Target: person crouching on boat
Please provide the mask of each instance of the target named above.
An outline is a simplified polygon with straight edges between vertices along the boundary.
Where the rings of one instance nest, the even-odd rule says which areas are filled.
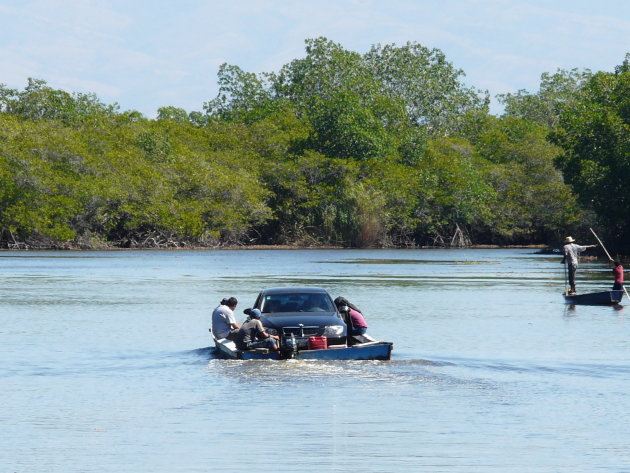
[[[341,297],[337,297],[334,302],[339,312],[348,314],[349,328],[349,335],[364,335],[367,331],[368,325],[363,315],[359,309],[345,298]]]
[[[265,330],[260,320],[261,314],[260,309],[249,309],[244,312],[249,315],[249,319],[243,323],[238,332],[236,338],[236,345],[239,350],[244,351],[259,348],[266,348],[271,351],[279,353],[278,342],[280,336],[268,334]]]
[[[234,296],[229,298],[224,298],[214,310],[212,314],[212,329],[214,336],[218,339],[226,338],[233,341],[235,340],[240,326],[236,321],[234,315],[234,311],[238,303],[237,299]]]
[[[624,281],[624,270],[622,265],[617,261],[613,261],[613,267],[612,271],[615,279],[614,281],[613,290],[622,290]]]
[[[589,248],[593,248],[598,245],[589,245],[583,246],[575,244],[575,240],[570,236],[565,238],[565,244],[563,248],[563,255],[562,264],[566,263],[570,288],[568,295],[576,294],[575,274],[578,266],[578,262],[579,254],[585,251]]]

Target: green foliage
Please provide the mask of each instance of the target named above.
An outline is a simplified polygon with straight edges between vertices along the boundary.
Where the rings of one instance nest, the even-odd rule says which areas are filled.
[[[216,98],[204,104],[204,109],[208,115],[224,120],[235,121],[241,121],[245,123],[252,123],[267,116],[271,112],[276,111],[278,104],[274,100],[263,76],[245,72],[238,66],[226,64],[221,64],[219,71],[219,93]]]
[[[366,158],[386,155],[394,151],[398,143],[390,133],[392,124],[407,121],[404,110],[398,102],[380,93],[380,84],[371,77],[360,55],[345,50],[339,45],[322,38],[307,41],[307,56],[284,66],[279,72],[260,75],[246,73],[236,66],[223,65],[219,72],[220,92],[217,98],[205,105],[208,115],[226,120],[253,123],[279,111],[294,110],[298,116],[305,117],[310,123],[311,133],[307,143],[309,147],[321,153],[334,157],[347,157]]]
[[[314,131],[309,142],[313,148],[324,154],[335,157],[346,158],[354,157],[361,159],[384,157],[396,152],[397,140],[383,125],[383,117],[378,115],[379,110],[386,114],[389,103],[385,104],[384,111],[366,107],[362,104],[363,100],[356,93],[346,92],[333,95],[330,99],[317,104],[311,114],[311,119]]]
[[[493,233],[495,241],[529,241],[533,235],[540,239],[551,240],[559,239],[564,229],[573,225],[583,216],[574,203],[576,199],[568,186],[564,184],[562,174],[554,167],[554,162],[561,150],[547,141],[548,129],[542,124],[508,116],[500,118],[487,116],[471,119],[467,133],[479,156],[487,162],[485,169],[485,181],[493,187],[495,195],[492,207],[492,215],[485,223],[489,226],[488,233]]]
[[[280,161],[268,162],[263,171],[262,178],[265,186],[273,193],[268,205],[274,209],[274,218],[268,222],[264,233],[276,236],[271,243],[290,244],[296,242],[309,245],[318,242],[329,244],[349,245],[352,236],[348,231],[353,214],[347,207],[345,190],[350,178],[356,171],[355,166],[347,161],[327,158],[321,154],[310,151],[289,161]]]
[[[8,89],[0,83],[0,112],[12,114],[31,120],[58,120],[67,125],[73,126],[84,125],[86,120],[99,121],[113,116],[118,109],[116,104],[108,106],[100,102],[94,94],[76,93],[72,95],[64,91],[53,89],[47,86],[45,81],[29,78],[27,87],[22,92],[14,89]]]
[[[415,42],[409,42],[399,48],[394,44],[382,46],[377,44],[363,57],[371,74],[380,84],[388,96],[403,103],[412,123],[418,126],[426,126],[433,136],[450,135],[461,127],[461,115],[471,111],[487,111],[489,103],[488,93],[468,88],[460,81],[465,74],[461,69],[455,69],[439,49],[429,49]]]
[[[237,66],[223,65],[219,72],[220,91],[218,96],[204,107],[209,116],[232,121],[251,123],[291,104],[300,116],[306,117],[311,123],[312,133],[309,139],[309,147],[323,154],[335,157],[365,159],[390,157],[399,152],[407,163],[417,159],[417,150],[422,149],[428,135],[436,136],[447,135],[459,128],[461,114],[469,110],[487,111],[488,97],[465,87],[460,81],[463,71],[455,69],[438,49],[429,50],[413,42],[399,48],[394,45],[376,46],[364,56],[344,49],[341,45],[323,38],[306,40],[306,57],[292,61],[277,72],[258,75],[244,72]]]
[[[95,235],[121,246],[178,246],[188,244],[215,244],[242,241],[253,226],[266,219],[271,213],[264,201],[268,193],[258,187],[257,167],[245,158],[238,139],[234,139],[229,126],[218,130],[196,127],[189,123],[169,120],[147,121],[126,114],[106,128],[87,127],[76,129],[54,120],[25,121],[9,114],[2,114],[0,131],[0,211],[2,239],[12,244],[56,246],[74,241],[75,246]]]
[[[493,195],[493,189],[482,179],[483,164],[476,155],[474,149],[467,140],[451,138],[441,138],[430,141],[424,158],[418,165],[420,183],[418,187],[419,195],[419,204],[415,212],[419,219],[419,229],[421,233],[417,238],[425,234],[441,245],[451,245],[450,240],[457,235],[467,240],[467,235],[460,235],[466,226],[483,224],[489,217],[490,211],[488,206]]]
[[[624,60],[621,65],[616,66],[615,69],[615,74],[621,74],[625,73],[630,72],[630,53],[626,53]]]
[[[594,75],[583,88],[574,104],[566,109],[561,117],[559,129],[553,136],[554,141],[562,147],[564,152],[557,161],[562,170],[567,181],[579,196],[580,201],[585,208],[592,209],[597,214],[598,222],[607,229],[607,236],[615,239],[618,245],[628,252],[627,236],[630,231],[630,189],[627,184],[630,173],[630,72],[626,70],[628,55],[626,61],[612,73],[601,72]]]
[[[165,120],[169,120],[182,122],[186,122],[190,121],[190,117],[184,109],[171,106],[166,107],[159,107],[158,112],[157,120],[161,121]]]
[[[30,79],[23,92],[0,86],[0,244],[6,247],[183,246],[263,243],[296,245],[387,246],[459,246],[474,243],[556,242],[567,230],[591,224],[595,215],[613,237],[629,232],[630,195],[624,180],[629,171],[630,83],[627,58],[612,74],[568,71],[542,75],[540,91],[502,95],[507,112],[500,118],[488,114],[488,96],[461,83],[463,73],[448,62],[442,52],[415,44],[374,46],[363,56],[325,38],[306,40],[305,57],[291,61],[276,72],[253,75],[227,63],[219,69],[219,96],[205,104],[203,113],[169,106],[160,108],[156,119],[102,104],[95,96],[52,89],[43,81]]]
[[[86,168],[81,153],[81,148],[72,138],[72,132],[63,127],[53,126],[46,122],[25,122],[8,115],[0,115],[0,198],[0,217],[2,235],[14,244],[36,235],[50,242],[70,240],[76,235],[70,221],[81,207],[81,201],[85,195],[84,191],[89,184],[89,175],[85,180],[78,179]]]
[[[544,72],[541,76],[541,84],[538,92],[533,94],[525,90],[520,90],[514,94],[503,94],[498,96],[499,100],[505,105],[505,116],[519,117],[529,121],[543,124],[553,129],[557,127],[560,116],[563,110],[575,100],[580,90],[593,74],[587,69],[583,71],[573,69],[569,71],[558,69],[556,73],[552,74]]]

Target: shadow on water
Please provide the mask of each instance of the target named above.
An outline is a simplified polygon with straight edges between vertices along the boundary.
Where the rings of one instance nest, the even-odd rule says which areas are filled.
[[[624,316],[626,314],[624,312],[625,306],[621,304],[617,304],[608,306],[593,306],[570,304],[565,304],[564,312],[563,316],[566,318],[578,317],[580,311],[592,313],[592,308],[599,310],[604,314],[611,314],[620,317]]]
[[[215,347],[209,346],[208,347],[195,349],[190,351],[191,352],[185,352],[187,353],[201,358],[205,358],[206,360],[209,358],[213,359],[216,358],[215,351]]]

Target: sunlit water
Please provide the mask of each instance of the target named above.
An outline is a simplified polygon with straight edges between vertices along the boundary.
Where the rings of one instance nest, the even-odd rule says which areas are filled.
[[[630,325],[625,307],[566,307],[563,300],[564,276],[559,256],[538,255],[532,250],[240,250],[236,251],[0,252],[0,472],[243,472],[250,471],[317,472],[630,472]],[[326,287],[334,297],[342,295],[364,310],[373,337],[394,342],[393,359],[387,362],[225,361],[213,359],[208,331],[211,310],[225,295],[239,298],[238,319],[262,287],[310,285]],[[610,267],[586,261],[578,271],[578,290],[587,292],[611,287]]]

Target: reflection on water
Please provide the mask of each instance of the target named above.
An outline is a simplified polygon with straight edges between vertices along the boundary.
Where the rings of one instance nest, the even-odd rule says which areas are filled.
[[[630,430],[622,414],[630,409],[630,335],[623,307],[566,306],[563,299],[564,275],[558,257],[527,250],[482,250],[326,250],[62,252],[0,252],[0,367],[3,438],[0,454],[7,471],[50,472],[85,471],[218,472],[258,471],[262,468],[296,472],[328,471],[559,472],[626,471],[630,456],[626,443]],[[215,359],[207,330],[212,309],[225,295],[239,298],[238,321],[262,287],[315,285],[347,298],[364,310],[372,336],[395,343],[392,361],[228,361]],[[587,293],[609,286],[608,265],[590,260],[583,263],[577,276],[580,290]]]
[[[501,264],[497,261],[474,261],[468,260],[464,261],[458,260],[433,260],[411,259],[357,259],[355,260],[346,260],[338,261],[335,263],[346,264],[358,264],[385,265],[396,264],[403,265],[412,264],[416,265],[419,264],[442,265],[466,265],[489,264]]]

